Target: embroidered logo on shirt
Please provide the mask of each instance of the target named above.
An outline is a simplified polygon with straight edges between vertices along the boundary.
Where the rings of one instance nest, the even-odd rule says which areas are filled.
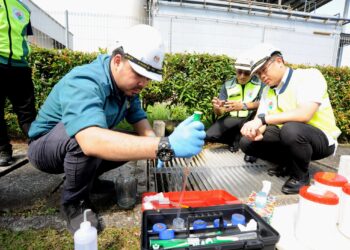
[[[153,60],[157,63],[159,63],[160,59],[160,57],[158,56],[154,56]]]
[[[13,16],[14,18],[22,22],[22,23],[25,22],[25,18],[24,13],[20,10],[16,9],[18,8],[13,8],[12,10]]]

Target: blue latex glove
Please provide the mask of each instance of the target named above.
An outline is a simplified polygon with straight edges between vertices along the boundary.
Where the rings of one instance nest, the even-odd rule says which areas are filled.
[[[204,144],[204,140],[206,136],[204,129],[205,128],[202,122],[198,121],[193,121],[193,115],[192,115],[178,125],[171,135],[169,136],[169,140],[171,147],[174,151],[175,156],[183,158],[189,158],[200,153]]]

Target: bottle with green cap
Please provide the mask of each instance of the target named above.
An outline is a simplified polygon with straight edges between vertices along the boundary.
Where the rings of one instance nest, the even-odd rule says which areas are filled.
[[[192,120],[196,121],[200,121],[201,119],[201,117],[203,113],[200,111],[195,111],[194,114],[194,119]]]

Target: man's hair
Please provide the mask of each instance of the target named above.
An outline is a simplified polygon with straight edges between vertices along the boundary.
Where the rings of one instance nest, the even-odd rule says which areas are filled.
[[[285,63],[284,60],[284,59],[281,53],[279,52],[274,52],[271,56],[269,60],[274,60],[278,57],[280,57],[281,58],[283,63]]]
[[[122,46],[119,47],[115,48],[117,49],[114,49],[111,56],[113,57],[117,55],[118,54],[122,56],[124,55],[124,51]]]

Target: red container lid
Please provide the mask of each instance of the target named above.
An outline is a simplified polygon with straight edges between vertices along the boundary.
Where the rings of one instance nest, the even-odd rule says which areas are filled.
[[[314,175],[315,182],[316,181],[325,185],[336,187],[342,187],[347,183],[347,179],[343,176],[336,173],[330,172],[319,172]]]
[[[339,200],[338,196],[334,193],[330,191],[326,191],[321,194],[319,194],[315,192],[308,191],[310,187],[311,186],[305,186],[301,188],[299,192],[299,195],[308,200],[322,204],[329,205],[337,205],[339,202]]]
[[[232,195],[224,190],[209,190],[207,191],[185,191],[182,195],[182,202],[181,204],[183,208],[196,207],[202,207],[222,205],[233,204],[239,204],[242,202],[238,198]],[[157,201],[151,201],[154,210],[158,209],[162,209],[179,208],[178,200],[180,200],[181,192],[164,192],[163,194],[165,198],[169,198],[171,204],[161,204]],[[145,206],[144,197],[154,195],[158,194],[154,192],[149,192],[142,195],[142,211],[149,210]]]
[[[348,194],[349,196],[350,194],[350,183],[348,183],[344,185],[342,189],[344,193]]]

